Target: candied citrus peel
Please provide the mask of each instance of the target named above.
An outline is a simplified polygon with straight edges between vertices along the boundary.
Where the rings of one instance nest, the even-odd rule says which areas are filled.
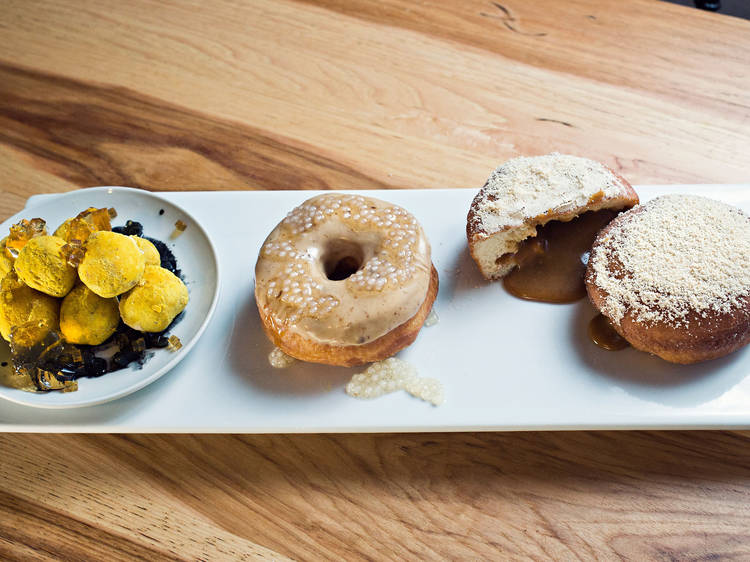
[[[175,223],[175,229],[170,236],[171,239],[174,239],[180,236],[186,229],[187,228],[187,224],[181,220],[177,220]]]
[[[83,259],[85,252],[81,241],[77,239],[72,239],[71,241],[65,244],[62,248],[63,254],[68,264],[72,267],[76,269]]]
[[[110,217],[111,219],[110,209],[90,207],[78,214],[76,218],[84,220],[90,224],[97,230],[111,230],[111,226]],[[116,211],[112,210],[115,214],[116,217]]]
[[[96,231],[90,223],[83,219],[76,217],[71,220],[67,227],[66,240],[70,242],[73,241],[81,243],[86,241],[91,234]]]
[[[117,216],[115,209],[89,207],[85,210],[81,212],[74,218],[70,220],[65,237],[68,242],[75,241],[85,242],[92,233],[99,231],[111,231],[111,225],[110,219]]]
[[[7,257],[14,260],[18,255],[20,251],[30,239],[47,234],[46,223],[42,218],[34,218],[30,220],[23,219],[18,223],[10,227],[10,232],[6,242],[5,250]]]
[[[175,335],[170,335],[168,339],[168,350],[174,352],[179,350],[182,346],[180,339]]]

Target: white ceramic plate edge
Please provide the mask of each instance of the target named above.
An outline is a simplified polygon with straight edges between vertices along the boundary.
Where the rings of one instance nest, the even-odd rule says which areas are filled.
[[[211,239],[201,224],[184,208],[149,191],[121,186],[99,186],[83,189],[87,191],[100,192],[107,192],[136,193],[140,196],[145,196],[178,208],[190,222],[192,228],[196,226],[206,240],[216,272],[216,288],[208,311],[197,331],[190,341],[181,348],[170,361],[152,374],[129,387],[107,394],[96,399],[83,402],[53,403],[35,403],[21,398],[37,396],[36,394],[19,391],[18,399],[14,398],[13,394],[0,397],[14,403],[36,408],[58,410],[83,407],[94,406],[115,400],[136,392],[159,379],[175,367],[179,362],[183,360],[199,340],[208,326],[215,311],[221,291],[221,274],[217,252]],[[51,197],[63,197],[67,194],[79,192],[82,190],[74,190],[69,192],[57,194],[45,194],[28,198],[25,208],[4,222],[16,222],[22,219],[29,209],[33,209],[39,201]]]
[[[472,431],[675,429],[744,429],[750,427],[750,414],[746,409],[741,412],[702,409],[701,404],[697,407],[665,403],[659,410],[617,412],[604,418],[596,418],[581,412],[573,412],[566,417],[551,421],[549,416],[528,416],[517,422],[502,413],[497,420],[458,416],[453,419],[441,415],[444,409],[459,405],[455,384],[447,406],[434,409],[407,398],[389,401],[408,409],[409,415],[393,420],[388,417],[388,397],[361,406],[379,411],[377,417],[348,420],[311,417],[301,423],[298,418],[286,424],[277,417],[264,419],[262,414],[253,414],[249,417],[238,416],[235,405],[222,402],[211,416],[204,416],[200,421],[185,413],[185,399],[195,394],[189,383],[191,376],[199,374],[193,371],[180,373],[186,378],[173,384],[171,380],[160,383],[170,386],[146,391],[117,404],[125,404],[119,411],[102,408],[101,413],[89,417],[85,408],[78,412],[52,412],[37,419],[18,410],[19,417],[15,420],[9,416],[0,425],[3,431],[47,432],[238,433],[338,433]],[[750,185],[635,186],[644,197],[650,188],[664,192],[698,192],[704,194],[708,190],[729,202],[741,197],[746,208]],[[275,396],[264,394],[263,388],[248,386],[248,397],[256,396],[257,402],[242,402],[242,412],[251,411]],[[288,208],[285,204],[319,193],[296,191],[278,196],[285,201],[278,213]],[[335,403],[346,413],[354,402],[339,389],[335,393]],[[192,207],[186,202],[207,193],[175,193],[174,199],[201,213],[198,207]],[[235,290],[225,292],[217,312],[222,321]],[[224,251],[223,240],[214,229],[216,223],[206,222],[206,226],[217,236],[219,255]],[[593,381],[620,389],[620,385],[612,385],[612,380],[598,375]],[[231,286],[234,270],[225,266],[224,279]],[[447,315],[442,315],[437,329],[449,325]],[[728,390],[738,397],[731,381],[721,391]],[[306,408],[309,402],[301,394],[298,404]],[[374,191],[372,195],[388,199],[388,193]],[[131,407],[130,401],[145,408],[143,413]],[[243,197],[223,191],[228,200]],[[417,356],[427,342],[423,341],[414,351]],[[641,397],[637,406],[650,407]],[[161,415],[166,411],[173,413],[176,417]],[[430,330],[424,335],[435,340]],[[213,367],[219,363],[204,363]],[[737,187],[743,191],[733,193]]]

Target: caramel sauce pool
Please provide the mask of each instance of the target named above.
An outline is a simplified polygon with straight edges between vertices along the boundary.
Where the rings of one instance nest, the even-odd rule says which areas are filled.
[[[621,336],[617,332],[606,317],[601,314],[599,314],[590,321],[588,331],[591,341],[601,348],[612,351],[622,350],[629,347],[629,343]]]
[[[594,212],[588,212],[568,222],[551,221],[545,225],[537,228],[537,235],[522,242],[516,255],[518,266],[502,279],[506,290],[515,296],[523,299],[553,303],[568,303],[577,301],[586,296],[586,291],[584,279],[590,249],[598,232],[619,214],[608,210]],[[629,343],[619,335],[605,316],[598,314],[589,322],[588,335],[592,342],[604,349],[614,351],[628,347]]]
[[[537,228],[537,236],[523,241],[516,255],[518,266],[502,279],[506,290],[515,296],[523,299],[553,303],[568,303],[576,301],[586,296],[584,277],[590,249],[598,232],[618,214],[614,211],[602,210],[595,212],[588,212],[568,222],[551,221],[545,225]]]

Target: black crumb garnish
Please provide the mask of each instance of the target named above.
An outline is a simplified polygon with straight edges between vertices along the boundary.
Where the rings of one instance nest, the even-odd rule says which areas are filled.
[[[118,233],[130,236],[137,236],[142,237],[143,233],[143,227],[139,222],[128,220],[124,226],[113,227],[111,231]]]
[[[158,214],[161,215],[163,215],[165,213],[164,209],[160,209]]]
[[[167,333],[184,317],[184,312],[175,318],[167,329],[159,333],[140,332],[129,327],[121,321],[115,333],[102,344],[95,346],[80,345],[76,346],[80,351],[80,357],[56,362],[47,366],[48,371],[56,372],[55,376],[61,381],[70,381],[85,377],[97,377],[126,368],[133,364],[140,368],[154,355],[153,350],[166,348],[169,342]],[[107,352],[112,355],[109,360],[98,356]]]
[[[111,231],[126,235],[132,235],[142,237],[151,242],[156,248],[160,255],[161,267],[168,270],[184,281],[181,271],[177,266],[177,261],[173,253],[165,243],[157,239],[143,236],[143,227],[139,222],[128,220],[124,226],[114,227]]]
[[[165,243],[157,239],[146,237],[144,237],[155,246],[159,253],[161,262],[161,267],[168,270],[184,281],[181,271],[177,266],[177,261],[175,256]]]

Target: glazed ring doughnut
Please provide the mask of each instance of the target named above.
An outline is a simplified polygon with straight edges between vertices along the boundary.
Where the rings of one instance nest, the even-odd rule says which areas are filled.
[[[657,355],[670,362],[685,364],[721,357],[750,343],[750,218],[739,209],[717,201],[695,196],[670,195],[657,198],[620,215],[599,233],[592,249],[586,273],[587,291],[592,302],[610,321],[617,332],[636,348]]]
[[[255,270],[255,296],[264,330],[271,341],[288,355],[304,361],[345,366],[359,365],[388,358],[413,342],[430,311],[438,290],[438,275],[431,262],[430,247],[423,230],[415,218],[403,208],[377,199],[355,195],[331,193],[313,197],[290,212],[269,235],[261,248]]]

